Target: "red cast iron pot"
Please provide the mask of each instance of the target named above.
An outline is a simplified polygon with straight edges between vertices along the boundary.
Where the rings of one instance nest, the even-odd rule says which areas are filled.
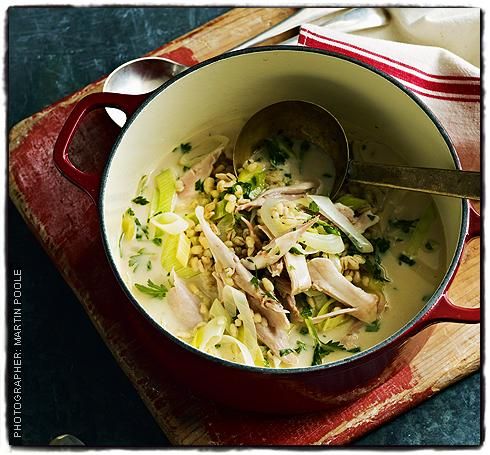
[[[357,124],[399,150],[409,164],[415,166],[459,168],[459,161],[447,134],[429,110],[395,80],[367,65],[338,54],[292,46],[283,46],[237,51],[208,60],[185,71],[148,96],[99,93],[87,96],[76,105],[61,131],[54,150],[54,162],[62,174],[89,194],[99,207],[102,235],[107,256],[117,278],[130,300],[148,321],[148,330],[158,330],[162,344],[156,361],[182,384],[202,395],[227,405],[253,411],[280,413],[296,413],[323,409],[353,400],[370,390],[407,363],[421,348],[431,332],[426,327],[438,322],[479,323],[480,309],[454,306],[446,295],[457,268],[464,245],[480,233],[480,218],[467,201],[439,197],[434,198],[445,225],[449,261],[444,278],[425,305],[410,321],[384,341],[349,358],[320,366],[291,369],[271,369],[242,366],[210,356],[182,342],[155,322],[138,302],[122,278],[118,266],[117,242],[120,226],[120,217],[131,199],[140,176],[149,172],[175,144],[197,131],[212,128],[214,133],[222,133],[230,119],[243,124],[253,113],[270,104],[289,99],[302,99],[324,106],[344,124]],[[113,149],[102,175],[88,174],[77,169],[68,158],[68,147],[79,124],[88,111],[111,106],[124,111],[128,118]]]

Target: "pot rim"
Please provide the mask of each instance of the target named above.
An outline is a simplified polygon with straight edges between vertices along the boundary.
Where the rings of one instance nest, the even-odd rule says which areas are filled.
[[[444,128],[429,108],[403,85],[398,80],[370,65],[339,53],[301,46],[287,45],[275,45],[256,48],[242,49],[221,54],[190,67],[169,80],[151,94],[138,108],[123,126],[115,143],[112,148],[102,174],[98,206],[104,250],[117,280],[130,301],[145,318],[165,336],[182,348],[222,367],[233,368],[254,373],[262,373],[272,375],[294,375],[346,366],[380,352],[409,332],[412,327],[434,307],[451,281],[456,270],[463,250],[466,228],[468,224],[468,206],[462,198],[462,218],[457,246],[450,264],[442,280],[424,306],[412,319],[390,336],[374,346],[339,360],[320,365],[292,368],[271,368],[245,365],[236,363],[213,356],[200,350],[181,340],[156,322],[135,299],[121,276],[109,248],[109,243],[106,232],[104,213],[104,195],[110,167],[120,143],[126,132],[142,110],[165,90],[180,79],[204,67],[226,59],[245,54],[288,51],[313,53],[344,60],[367,69],[391,83],[414,101],[436,127],[441,135],[447,146],[457,169],[461,169],[460,160],[450,139]]]

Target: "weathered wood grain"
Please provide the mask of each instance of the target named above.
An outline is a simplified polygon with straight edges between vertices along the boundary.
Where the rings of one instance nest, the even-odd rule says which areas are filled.
[[[480,360],[479,325],[441,324],[432,329],[432,335],[424,348],[410,364],[381,386],[357,402],[334,411],[311,415],[276,418],[246,414],[220,408],[190,394],[171,381],[162,367],[155,363],[153,353],[159,341],[158,334],[147,329],[146,321],[127,300],[114,278],[103,252],[96,211],[89,198],[59,175],[52,162],[52,148],[62,125],[74,104],[85,95],[101,90],[103,80],[99,80],[68,97],[19,123],[9,133],[9,186],[10,196],[26,221],[80,300],[101,336],[171,442],[177,445],[278,445],[345,444],[411,407],[478,368]],[[234,10],[151,53],[152,55],[167,56],[185,64],[190,65],[223,52],[268,28],[294,12],[291,8],[252,8]],[[118,130],[101,111],[88,118],[74,142],[71,153],[85,168],[100,169]],[[478,305],[480,297],[480,242],[476,239],[467,246],[463,261],[450,292],[451,298],[459,305]],[[92,133],[97,128],[99,140],[94,142]],[[90,161],[83,159],[88,148],[91,152]]]

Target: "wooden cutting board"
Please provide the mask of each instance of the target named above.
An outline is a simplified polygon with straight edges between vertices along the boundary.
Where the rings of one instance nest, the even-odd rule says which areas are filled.
[[[437,325],[424,349],[401,371],[377,389],[356,402],[334,411],[293,417],[274,417],[249,414],[221,408],[190,394],[168,379],[163,366],[155,364],[153,354],[158,347],[158,337],[146,328],[146,321],[126,298],[115,279],[104,254],[100,236],[96,209],[88,196],[73,186],[58,173],[52,162],[52,149],[60,129],[75,103],[87,94],[101,90],[104,80],[99,80],[22,121],[12,128],[9,137],[9,189],[11,198],[24,218],[77,296],[103,339],[170,441],[177,445],[271,445],[346,444],[478,369],[480,364],[480,326],[444,323]],[[292,8],[237,8],[154,51],[151,55],[164,56],[190,66],[221,53],[260,33],[294,12]],[[75,138],[71,152],[72,159],[84,170],[101,170],[119,130],[102,110],[89,115]],[[466,248],[459,271],[449,294],[456,304],[463,306],[478,306],[480,299],[480,239],[475,239]]]

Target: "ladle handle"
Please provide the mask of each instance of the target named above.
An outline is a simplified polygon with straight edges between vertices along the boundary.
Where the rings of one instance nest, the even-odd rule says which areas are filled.
[[[418,167],[383,165],[383,164],[350,161],[348,171],[349,181],[384,187],[409,190],[428,193],[479,200],[481,192],[481,179],[480,172]]]

